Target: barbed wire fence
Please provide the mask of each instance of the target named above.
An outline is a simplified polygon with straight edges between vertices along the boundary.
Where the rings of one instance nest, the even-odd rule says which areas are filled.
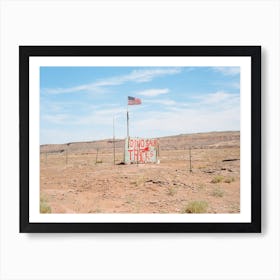
[[[232,170],[228,167],[230,162],[240,160],[240,150],[238,146],[219,147],[195,146],[187,145],[183,147],[159,147],[160,155],[159,157],[161,165],[170,165],[175,164],[191,173],[201,170],[205,172],[211,173],[215,170],[221,170],[225,169]],[[40,161],[42,167],[61,166],[67,167],[68,166],[92,166],[117,165],[124,164],[124,149],[121,145],[115,146],[115,154],[113,151],[113,142],[112,145],[112,149],[108,149],[108,145],[96,145],[96,147],[86,150],[74,150],[69,149],[69,144],[65,149],[42,151],[40,153]]]

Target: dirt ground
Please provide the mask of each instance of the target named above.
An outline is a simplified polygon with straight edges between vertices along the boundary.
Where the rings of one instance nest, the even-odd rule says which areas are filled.
[[[160,164],[139,164],[123,165],[113,164],[113,155],[111,151],[101,151],[96,161],[96,155],[92,152],[65,152],[45,154],[41,153],[40,178],[40,191],[41,201],[48,210],[44,212],[59,213],[195,213],[199,212],[206,213],[240,213],[240,151],[239,146],[219,147],[209,148],[195,148],[191,150],[191,163],[189,149],[171,150],[162,150],[160,154]],[[116,157],[116,163],[120,162],[123,156],[122,150],[118,150]]]

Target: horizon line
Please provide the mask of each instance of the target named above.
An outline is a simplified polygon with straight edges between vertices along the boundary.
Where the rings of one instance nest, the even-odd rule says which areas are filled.
[[[240,134],[240,130],[226,130],[224,131],[217,131],[199,132],[189,133],[185,133],[170,135],[163,136],[157,137],[143,137],[131,136],[131,138],[142,138],[153,139],[157,139],[169,137],[173,137],[187,135],[201,134],[216,133],[222,133],[239,132]],[[93,140],[77,141],[61,143],[57,143],[53,144],[49,143],[44,144],[40,144],[40,148],[41,146],[54,145],[68,145],[76,143],[89,143],[103,141],[112,141],[115,139],[111,138],[105,138],[103,139]],[[125,138],[116,138],[115,141],[125,140],[128,137],[123,137]]]

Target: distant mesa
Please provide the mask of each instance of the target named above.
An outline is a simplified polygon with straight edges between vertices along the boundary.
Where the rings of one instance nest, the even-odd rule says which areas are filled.
[[[177,150],[188,149],[190,146],[193,149],[199,149],[203,148],[208,149],[218,148],[239,147],[240,145],[240,131],[226,131],[224,132],[210,132],[206,133],[184,134],[169,136],[161,137],[157,138],[159,142],[161,150]],[[45,144],[40,146],[40,153],[61,153],[66,151],[79,153],[82,152],[96,152],[97,149],[105,151],[111,151],[114,142],[113,139],[106,139],[102,140],[98,140],[83,142],[71,142],[64,144]],[[125,139],[115,139],[115,149],[123,149],[125,141]]]

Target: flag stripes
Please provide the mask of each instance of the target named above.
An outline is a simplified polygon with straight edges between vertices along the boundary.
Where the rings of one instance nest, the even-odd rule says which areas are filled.
[[[140,98],[136,98],[134,97],[128,96],[128,105],[138,105],[142,104],[142,102]]]

